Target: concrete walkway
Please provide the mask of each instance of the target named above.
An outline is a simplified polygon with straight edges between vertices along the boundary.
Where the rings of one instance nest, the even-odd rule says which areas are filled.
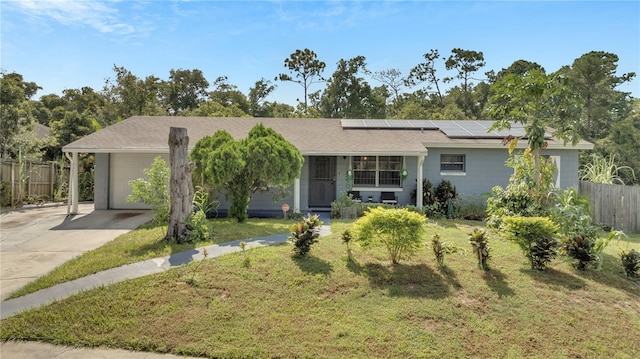
[[[204,259],[204,251],[207,250],[207,258],[214,258],[242,250],[239,244],[244,241],[249,249],[282,243],[287,240],[288,234],[277,234],[275,235],[240,240],[214,245],[206,246],[160,258],[156,258],[111,269],[48,288],[17,298],[0,303],[0,319],[4,319],[29,309],[39,307],[83,291],[161,272],[195,261]],[[2,342],[0,346],[1,357],[16,358],[45,358],[68,359],[82,358],[101,359],[121,358],[125,359],[178,358],[186,358],[178,356],[149,353],[142,353],[119,350],[63,347],[37,342]],[[331,233],[329,225],[330,218],[328,213],[320,213],[321,219],[324,223],[321,232],[321,237]]]

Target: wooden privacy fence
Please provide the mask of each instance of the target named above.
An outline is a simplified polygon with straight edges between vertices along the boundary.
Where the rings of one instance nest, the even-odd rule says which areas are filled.
[[[45,163],[35,163],[27,162],[22,165],[26,167],[21,172],[20,163],[16,161],[2,159],[0,169],[0,178],[2,182],[2,197],[0,200],[3,206],[10,205],[14,205],[21,200],[28,200],[51,199],[54,197],[56,183],[58,175],[57,165],[55,162]]]
[[[611,185],[596,183],[585,181],[580,181],[580,193],[589,199],[593,218],[596,223],[610,226],[617,230],[622,230],[629,233],[640,233],[640,186]]]

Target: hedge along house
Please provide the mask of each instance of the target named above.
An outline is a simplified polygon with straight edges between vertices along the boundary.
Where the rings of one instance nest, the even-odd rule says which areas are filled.
[[[509,153],[501,140],[508,135],[523,137],[524,129],[515,126],[509,131],[487,132],[492,121],[374,120],[332,119],[248,118],[224,118],[149,116],[134,116],[64,146],[63,150],[72,162],[72,169],[77,168],[78,153],[95,153],[95,186],[94,201],[95,209],[146,209],[144,204],[127,202],[126,197],[132,193],[128,181],[145,176],[143,170],[151,167],[154,157],[161,156],[168,162],[169,151],[168,138],[170,127],[187,127],[190,150],[201,137],[214,134],[218,130],[226,130],[236,139],[245,138],[252,127],[260,123],[275,130],[298,148],[305,160],[301,173],[289,190],[289,196],[278,202],[273,202],[271,193],[256,193],[249,206],[249,212],[279,212],[285,202],[296,212],[325,209],[344,192],[349,190],[358,191],[363,201],[381,202],[382,194],[391,195],[398,204],[411,204],[422,208],[422,202],[411,197],[422,198],[423,177],[435,185],[448,179],[463,197],[481,195],[497,185],[505,186],[513,170],[505,165]],[[563,188],[578,186],[578,150],[594,148],[592,144],[582,141],[575,146],[566,145],[547,135],[548,146],[542,153],[552,158],[557,166],[556,185]],[[77,213],[78,188],[77,170],[70,176],[70,213]],[[228,208],[225,196],[220,194],[221,210]],[[526,141],[519,141],[519,148],[526,147]]]

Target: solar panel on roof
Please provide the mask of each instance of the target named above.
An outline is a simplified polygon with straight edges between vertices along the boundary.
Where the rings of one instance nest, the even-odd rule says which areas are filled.
[[[446,120],[396,120],[374,119],[344,119],[340,121],[343,128],[362,129],[406,129],[439,130],[447,136],[451,138],[475,138],[500,139],[510,135],[516,137],[524,137],[526,132],[522,124],[516,123],[511,125],[511,129],[505,130],[495,130],[487,132],[489,128],[493,125],[494,121],[472,121],[456,120],[452,121]],[[547,133],[545,133],[545,138],[549,139],[552,137]]]

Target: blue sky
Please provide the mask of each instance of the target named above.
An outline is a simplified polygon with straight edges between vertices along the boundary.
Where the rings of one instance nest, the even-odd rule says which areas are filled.
[[[211,84],[218,76],[225,76],[244,93],[260,78],[272,79],[284,70],[284,60],[297,49],[311,48],[327,65],[324,77],[330,77],[338,60],[364,55],[371,71],[395,68],[405,74],[423,59],[422,55],[433,48],[448,57],[452,48],[483,51],[487,65],[475,77],[483,78],[486,71],[499,71],[519,59],[537,62],[549,72],[555,71],[589,51],[608,51],[620,56],[618,74],[635,71],[640,77],[640,1],[571,1],[555,2],[535,1],[523,2],[501,1],[359,1],[235,1],[13,1],[1,0],[0,4],[1,16],[1,69],[19,73],[43,87],[37,96],[85,86],[101,90],[106,78],[114,78],[113,65],[123,66],[139,77],[151,75],[167,80],[171,69],[200,69]],[[278,87],[268,100],[294,104],[302,95],[302,88],[296,84],[277,82]],[[619,88],[640,99],[640,78]],[[441,63],[439,77],[451,76]],[[321,89],[324,85],[314,85],[310,91]],[[380,84],[369,79],[373,87]]]

